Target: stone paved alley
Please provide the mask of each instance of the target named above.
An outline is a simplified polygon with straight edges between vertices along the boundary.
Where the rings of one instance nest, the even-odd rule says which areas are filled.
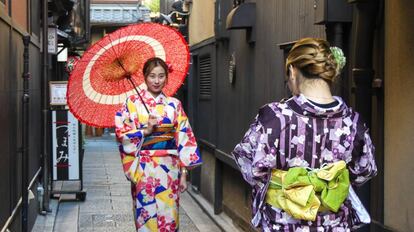
[[[74,195],[62,195],[59,200],[52,200],[51,204],[52,208],[52,212],[46,216],[39,215],[32,232],[89,232],[93,231],[104,232],[129,232],[134,231],[130,186],[122,171],[121,164],[116,145],[113,136],[107,135],[100,138],[87,139],[85,146],[85,153],[83,165],[84,187],[87,192],[86,200],[84,202],[78,201],[74,201]],[[188,193],[181,194],[180,223],[180,231],[187,232],[206,231],[210,232],[234,230],[230,227],[217,226],[212,219],[208,216]]]

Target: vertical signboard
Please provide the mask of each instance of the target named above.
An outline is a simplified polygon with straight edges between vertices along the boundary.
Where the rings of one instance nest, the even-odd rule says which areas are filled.
[[[52,111],[52,134],[53,140],[52,144],[53,148],[53,180],[80,180],[79,159],[79,125],[77,119],[72,115],[70,111],[66,110],[58,110],[56,111]]]
[[[48,48],[48,53],[51,54],[57,54],[58,39],[57,32],[57,28],[53,27],[49,27],[48,30]]]

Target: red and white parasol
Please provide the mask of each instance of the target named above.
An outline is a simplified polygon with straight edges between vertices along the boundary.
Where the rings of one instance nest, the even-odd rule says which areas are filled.
[[[113,127],[115,114],[130,95],[137,94],[134,85],[138,86],[144,82],[144,77],[142,71],[143,66],[146,60],[157,56],[173,66],[169,74],[167,83],[162,92],[170,96],[176,93],[185,80],[189,65],[189,50],[186,42],[179,32],[170,27],[153,23],[144,23],[127,26],[107,35],[89,48],[78,62],[70,76],[68,85],[67,98],[70,111],[82,122],[97,127]]]

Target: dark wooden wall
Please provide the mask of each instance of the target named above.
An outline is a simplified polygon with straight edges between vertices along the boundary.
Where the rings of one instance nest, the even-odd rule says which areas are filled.
[[[0,127],[1,131],[0,136],[0,177],[2,181],[0,181],[0,226],[2,227],[16,205],[21,195],[21,154],[19,150],[21,146],[22,116],[22,110],[21,97],[23,93],[23,82],[22,78],[23,68],[23,45],[22,36],[28,32],[20,29],[17,25],[13,24],[9,16],[0,12],[1,15],[0,22]],[[30,53],[30,68],[31,78],[29,82],[30,87],[29,132],[29,183],[40,166],[41,142],[41,75],[40,39],[36,33],[40,33],[40,25],[33,23],[31,27],[33,32],[32,37],[32,42],[29,47]],[[30,202],[29,217],[29,228],[31,228],[37,215],[37,201],[33,200]],[[10,227],[11,231],[20,231],[20,217],[18,214]],[[38,9],[33,13],[37,16],[40,11]],[[36,7],[41,7],[37,3]],[[35,187],[33,191],[36,195]]]

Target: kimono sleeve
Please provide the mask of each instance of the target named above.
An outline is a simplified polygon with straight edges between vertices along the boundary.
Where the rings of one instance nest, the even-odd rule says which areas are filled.
[[[259,119],[259,114],[250,126],[248,130],[245,134],[241,142],[238,144],[236,146],[232,153],[234,157],[236,163],[239,167],[242,174],[244,178],[250,185],[254,186],[259,183],[263,183],[266,178],[265,177],[268,172],[268,168],[262,162],[265,158],[266,155],[263,149],[264,128]]]
[[[177,110],[176,127],[176,133],[175,137],[176,137],[178,156],[179,156],[181,166],[187,167],[191,167],[201,165],[202,161],[201,157],[193,131],[191,127],[187,116],[182,106],[181,102],[178,102],[176,110]]]
[[[144,135],[143,130],[136,128],[138,118],[136,108],[132,100],[128,99],[126,103],[122,106],[121,110],[116,113],[115,118],[115,130],[122,162],[124,172],[127,178],[132,181],[136,179],[135,175],[138,163],[139,163],[138,153],[142,145],[144,139]]]
[[[354,185],[359,186],[363,184],[377,174],[377,168],[374,155],[375,148],[372,142],[370,137],[368,128],[364,124],[360,124],[357,128],[357,133],[354,142],[354,148],[352,152],[352,161],[348,164],[349,166],[351,183]]]

